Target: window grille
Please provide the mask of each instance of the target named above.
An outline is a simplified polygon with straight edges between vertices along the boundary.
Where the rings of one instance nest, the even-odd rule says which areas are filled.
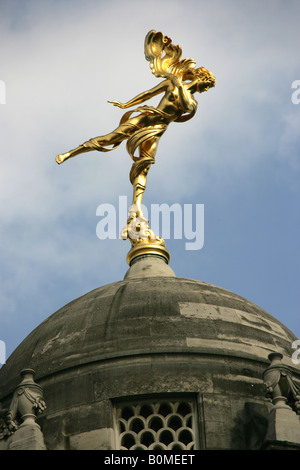
[[[190,450],[195,448],[195,405],[193,400],[189,400],[168,401],[164,400],[155,402],[145,401],[139,403],[133,402],[118,404],[115,410],[118,448],[124,450]]]

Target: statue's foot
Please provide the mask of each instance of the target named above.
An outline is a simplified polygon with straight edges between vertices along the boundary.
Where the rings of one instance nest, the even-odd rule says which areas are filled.
[[[142,211],[138,211],[136,215],[136,217],[141,223],[145,223],[148,224],[149,222],[150,221],[146,218],[144,216]]]
[[[149,221],[144,216],[141,207],[136,204],[132,204],[128,212],[129,212],[129,217],[128,221],[135,219],[139,219],[140,222],[143,222],[148,223]]]
[[[58,155],[56,158],[56,162],[59,164],[63,163],[66,159],[70,157],[70,153],[69,152],[67,153]]]

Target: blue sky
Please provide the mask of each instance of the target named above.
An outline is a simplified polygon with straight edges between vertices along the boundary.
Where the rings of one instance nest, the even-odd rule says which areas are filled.
[[[298,0],[238,0],[134,1],[2,0],[0,4],[1,79],[5,86],[5,104],[0,104],[1,134],[0,340],[5,342],[7,357],[29,333],[51,314],[70,301],[102,285],[122,280],[127,270],[126,257],[130,243],[119,239],[98,240],[96,208],[101,204],[113,204],[117,207],[120,194],[131,198],[131,186],[128,177],[131,163],[124,144],[113,152],[106,154],[94,152],[77,157],[60,166],[55,163],[55,156],[77,146],[89,138],[109,132],[116,127],[123,112],[109,104],[107,100],[125,101],[158,83],[144,57],[143,43],[147,31],[154,29],[172,37],[174,43],[182,45],[183,57],[191,57],[214,73],[217,83],[215,88],[197,98],[199,104],[196,116],[188,123],[171,125],[160,142],[155,165],[150,170],[145,205],[154,203],[205,204],[204,245],[200,251],[185,250],[186,240],[166,240],[171,256],[171,265],[177,276],[197,279],[217,285],[243,296],[269,312],[300,337],[299,294],[300,106],[292,102],[293,82],[300,79],[300,43],[299,28],[300,4]]]

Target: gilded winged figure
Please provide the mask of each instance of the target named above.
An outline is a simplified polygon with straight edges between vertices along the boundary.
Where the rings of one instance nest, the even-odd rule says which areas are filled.
[[[56,157],[58,165],[76,155],[95,150],[105,152],[115,149],[125,140],[127,140],[127,150],[134,162],[130,172],[130,180],[133,186],[133,198],[132,205],[135,209],[134,217],[142,217],[142,211],[141,207],[143,195],[146,187],[147,175],[151,164],[155,163],[155,157],[159,140],[171,122],[183,122],[192,118],[197,110],[197,102],[194,97],[195,92],[202,93],[215,85],[215,76],[204,67],[197,68],[194,59],[181,59],[182,50],[179,45],[173,45],[172,39],[159,32],[152,30],[146,35],[144,48],[146,61],[149,61],[152,72],[155,76],[163,79],[157,86],[138,95],[125,103],[114,101],[108,101],[121,109],[125,109],[138,105],[159,94],[164,94],[157,107],[143,105],[125,113],[121,118],[119,126],[113,131],[105,135],[90,139],[72,150]],[[138,155],[134,155],[137,150]]]

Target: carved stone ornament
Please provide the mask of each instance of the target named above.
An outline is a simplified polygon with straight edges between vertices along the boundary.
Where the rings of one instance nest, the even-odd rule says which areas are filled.
[[[14,393],[12,401],[8,410],[0,410],[0,439],[3,439],[11,435],[20,427],[28,425],[34,425],[39,427],[35,420],[38,413],[41,413],[45,410],[46,406],[43,396],[42,387],[35,382],[33,377],[35,373],[32,369],[23,369],[21,372],[22,381],[17,387]]]
[[[273,404],[277,407],[289,406],[296,414],[300,415],[300,392],[293,379],[291,371],[288,367],[281,363],[283,357],[281,353],[275,352],[268,355],[268,357],[271,363],[269,367],[264,371],[263,377],[266,388],[266,397],[272,399]]]

